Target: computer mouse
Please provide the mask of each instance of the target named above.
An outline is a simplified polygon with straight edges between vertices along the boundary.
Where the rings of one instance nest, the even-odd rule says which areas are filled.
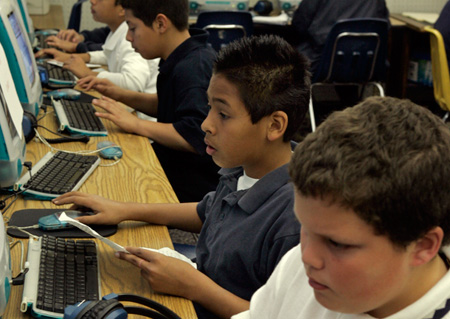
[[[74,89],[68,88],[65,88],[61,89],[50,91],[46,93],[48,98],[52,97],[55,99],[59,99],[76,100],[80,98],[81,94],[81,92]]]
[[[108,141],[102,141],[97,144],[97,150],[104,149],[99,152],[99,154],[102,158],[109,159],[119,159],[122,157],[123,153],[120,147],[116,144],[112,142]]]

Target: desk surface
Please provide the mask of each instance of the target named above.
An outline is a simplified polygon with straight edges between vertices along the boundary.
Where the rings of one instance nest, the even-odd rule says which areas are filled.
[[[100,195],[113,200],[145,203],[156,202],[177,202],[177,199],[159,163],[147,138],[125,133],[111,122],[104,121],[109,133],[107,137],[93,137],[87,145],[80,142],[61,144],[54,144],[54,147],[66,150],[94,150],[98,141],[109,140],[114,142],[122,147],[124,155],[119,164],[109,167],[98,167],[79,190],[81,191]],[[105,295],[112,292],[121,293],[132,293],[151,298],[169,307],[183,318],[196,318],[195,311],[191,302],[182,298],[162,295],[153,293],[147,282],[141,278],[139,269],[126,262],[116,259],[113,250],[97,239],[98,244],[101,281],[101,294]],[[142,246],[154,248],[173,247],[167,228],[163,226],[158,226],[135,222],[124,222],[119,225],[118,233],[108,238],[123,246]],[[22,314],[19,310],[23,286],[13,286],[10,298],[4,318],[30,318],[30,314]],[[21,209],[42,208],[57,208],[49,201],[24,200],[20,197],[6,213],[6,217],[10,217],[13,212]],[[32,141],[27,144],[26,160],[36,163],[49,149],[41,143]],[[56,131],[56,117],[49,106],[48,113],[43,120],[39,123],[51,129]],[[12,250],[13,276],[17,275],[20,262],[20,246],[16,245]],[[47,137],[55,137],[41,128],[40,134]],[[102,164],[108,164],[107,160],[102,160]]]

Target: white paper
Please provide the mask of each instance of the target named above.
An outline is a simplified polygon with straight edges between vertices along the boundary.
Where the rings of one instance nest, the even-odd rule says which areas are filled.
[[[53,59],[45,61],[49,64],[60,67],[63,67],[64,63],[64,62],[59,61]],[[103,66],[99,64],[98,64],[86,63],[86,66],[89,68],[99,68]]]
[[[23,135],[22,123],[23,117],[23,109],[18,97],[17,93],[11,73],[9,67],[5,52],[2,46],[0,44],[0,81],[1,89],[5,98],[7,106],[12,118],[12,121],[21,139],[22,139]]]
[[[87,233],[92,236],[100,240],[117,251],[122,252],[129,253],[127,250],[120,245],[102,236],[88,226],[82,223],[77,220],[71,218],[66,215],[63,211],[59,218],[60,221],[63,221],[68,223]]]
[[[196,269],[197,269],[197,267],[196,263],[192,262],[189,258],[182,254],[168,247],[164,247],[160,249],[154,249],[146,247],[140,247],[143,249],[149,250],[155,252],[160,253],[166,256],[171,257],[184,261],[188,263]]]

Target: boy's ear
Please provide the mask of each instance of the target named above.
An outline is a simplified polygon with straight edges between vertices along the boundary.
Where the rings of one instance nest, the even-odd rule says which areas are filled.
[[[278,140],[276,139],[282,138],[286,130],[288,123],[288,117],[286,113],[282,111],[276,111],[269,116],[268,129],[268,139],[271,141]]]
[[[158,14],[155,19],[153,24],[157,31],[158,31],[161,33],[165,32],[167,30],[169,23],[169,19],[163,14]]]
[[[427,263],[437,255],[441,247],[442,242],[444,235],[444,233],[441,227],[435,227],[429,231],[421,238],[414,243],[412,266],[418,266],[423,265]]]

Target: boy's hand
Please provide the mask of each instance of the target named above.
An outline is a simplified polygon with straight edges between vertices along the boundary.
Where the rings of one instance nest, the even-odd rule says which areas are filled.
[[[144,279],[148,281],[152,289],[158,292],[168,294],[175,295],[191,299],[193,291],[196,286],[196,280],[199,276],[200,272],[186,262],[175,258],[166,256],[160,253],[141,248],[131,247],[126,247],[129,254],[120,252],[116,253],[117,257],[127,261],[141,269],[141,274]]]
[[[58,38],[62,40],[71,42],[75,43],[79,43],[84,41],[84,36],[78,33],[74,30],[72,29],[68,29],[70,30],[60,30],[57,35]]]
[[[65,53],[54,48],[49,48],[47,49],[43,49],[35,53],[35,58],[40,58],[41,56],[48,55],[53,56],[54,59],[58,61],[65,62],[70,59],[71,54]]]
[[[100,107],[107,112],[97,112],[95,113],[97,116],[111,121],[125,131],[131,133],[136,133],[136,130],[139,126],[140,119],[136,116],[127,111],[123,106],[114,100],[104,96],[99,99],[94,99],[92,102],[94,105]]]
[[[94,76],[98,73],[93,72],[90,68],[87,67],[85,62],[80,56],[76,55],[71,55],[69,59],[65,61],[64,66],[64,68],[70,71],[74,74],[79,78],[82,78],[88,76]]]
[[[86,216],[77,218],[78,221],[85,224],[100,224],[113,225],[118,224],[124,220],[124,213],[127,207],[123,207],[124,203],[114,201],[95,195],[87,194],[79,192],[69,192],[58,197],[52,200],[53,204],[59,205],[72,204],[70,209],[87,211],[91,211],[96,214],[92,216]]]
[[[77,84],[81,87],[86,90],[90,90],[94,89],[103,95],[115,100],[120,100],[121,92],[125,90],[114,84],[110,80],[103,78],[99,78],[95,76],[88,76],[79,80]]]
[[[76,52],[77,43],[72,42],[63,40],[59,38],[56,36],[50,36],[46,39],[46,43],[52,46],[69,53],[73,53]]]

